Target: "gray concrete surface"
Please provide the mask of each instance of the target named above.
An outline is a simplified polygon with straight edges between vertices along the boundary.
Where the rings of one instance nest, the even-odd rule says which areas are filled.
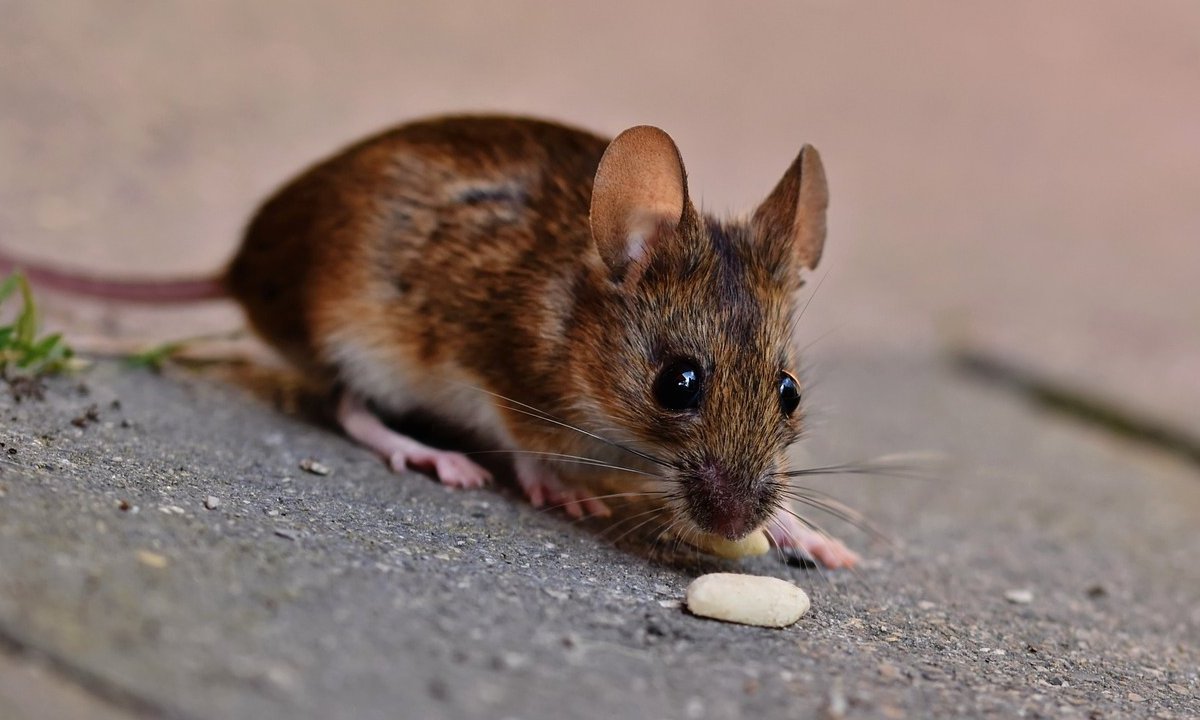
[[[1195,717],[1200,711],[1200,536],[1200,488],[1194,466],[1106,437],[962,377],[930,357],[911,355],[824,355],[811,462],[856,459],[898,450],[939,450],[951,459],[932,479],[852,478],[821,484],[864,512],[896,538],[897,546],[879,545],[838,526],[870,558],[858,576],[830,572],[823,577],[764,558],[746,561],[743,570],[792,578],[812,593],[814,609],[793,628],[775,631],[720,624],[669,606],[696,573],[727,566],[638,541],[608,542],[619,533],[532,509],[504,490],[452,492],[421,476],[391,476],[372,456],[317,424],[287,416],[225,379],[159,376],[103,364],[77,379],[51,382],[44,402],[0,399],[4,459],[0,472],[0,631],[12,654],[79,684],[127,716],[206,718],[644,718],[823,717],[844,698],[847,717]],[[0,707],[21,720],[45,716],[21,703],[22,685],[0,683]],[[326,478],[304,473],[297,464],[312,456],[333,469]],[[94,404],[100,420],[80,429],[71,422]],[[1028,605],[1005,600],[1010,590],[1032,591]]]

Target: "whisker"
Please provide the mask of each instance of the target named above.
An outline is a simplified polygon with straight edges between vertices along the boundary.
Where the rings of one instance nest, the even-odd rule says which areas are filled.
[[[693,557],[702,555],[708,557],[712,557],[708,553],[701,549],[704,542],[702,538],[703,532],[693,525],[685,524],[681,540],[689,549]]]
[[[789,332],[789,336],[793,333],[813,300],[831,271],[827,268],[820,279],[793,322]]]
[[[864,515],[834,498],[823,493],[805,488],[786,487],[780,490],[788,498],[822,511],[867,533],[878,539],[894,546],[894,541]]]
[[[556,461],[604,468],[642,475],[657,478],[662,478],[658,474],[608,463],[588,457],[561,453],[523,450],[486,450],[482,451],[474,451],[463,453],[467,455],[503,454],[519,454],[540,456],[550,458]]]
[[[865,515],[834,499],[792,491],[783,491],[784,496],[791,500],[799,502],[819,510],[850,524],[881,539],[886,539],[885,534],[875,528]]]
[[[648,510],[628,516],[624,517],[617,521],[612,523],[599,534],[603,537],[614,531],[621,526],[636,519],[661,512],[661,508],[653,508]]]
[[[815,345],[829,336],[840,330],[841,326],[835,326],[835,327],[828,329],[816,338],[810,341],[800,348],[799,348],[798,353],[803,356]],[[808,387],[812,388],[812,382],[808,383]]]
[[[665,467],[672,467],[669,463],[650,454],[635,450],[592,432],[582,429],[555,417],[551,414],[533,406],[510,397],[462,382],[448,380],[448,381],[474,390],[520,407],[503,406],[507,409],[517,412],[575,431],[604,443]]]
[[[836,541],[825,530],[812,521],[805,518],[790,508],[784,507],[784,510],[807,527],[821,535],[825,539],[831,541]],[[870,584],[859,570],[852,565],[844,567],[859,581],[865,586],[870,587]],[[821,575],[831,587],[837,588],[822,571]],[[818,572],[822,570],[819,561],[817,566]]]
[[[927,475],[918,474],[920,469],[913,467],[868,462],[859,464],[851,463],[781,471],[772,473],[773,477],[786,478],[825,475],[871,475],[911,479],[930,479]]]
[[[816,559],[812,557],[810,553],[802,548],[796,547],[791,549],[793,552],[800,553],[800,559],[806,561],[799,567],[804,571],[806,578],[810,570],[810,566],[815,566],[817,563]],[[786,564],[791,565],[792,556],[779,544],[772,542],[771,544],[773,552],[777,561]],[[781,535],[785,533],[786,529],[782,522],[773,517],[765,524],[763,529],[767,532],[769,538],[771,538],[770,529],[772,526],[777,527]]]
[[[674,556],[685,552],[692,555],[698,552],[696,545],[691,539],[693,535],[698,534],[695,528],[682,516],[675,516],[666,530],[671,541],[670,551]]]
[[[827,540],[832,542],[833,538],[822,528],[814,522],[806,518],[785,505],[780,508],[790,515],[807,528],[817,533]],[[813,560],[813,564],[818,574],[826,584],[832,587],[832,583],[819,562],[806,550],[804,550],[805,554]],[[781,526],[781,531],[786,529]]]
[[[589,498],[599,500],[628,497],[649,497],[666,495],[669,491],[661,490],[647,490],[645,491],[629,491],[596,496]]]
[[[650,548],[652,553],[657,550],[663,540],[664,536],[669,537],[674,537],[674,526],[679,522],[679,518],[672,518],[660,525],[652,540]]]
[[[679,555],[682,533],[686,531],[686,526],[682,518],[678,517],[673,517],[656,539],[656,544],[664,539],[664,535],[670,542],[670,546],[667,551],[674,555]]]
[[[645,452],[640,451],[608,439],[600,435],[580,428],[550,416],[535,409],[531,410],[500,404],[505,408],[576,432],[661,466],[673,469],[671,464],[659,458]],[[510,402],[524,406],[520,402],[492,392],[477,388],[481,392],[494,396],[506,402]]]
[[[538,512],[546,512],[581,503],[587,500],[602,500],[618,498],[648,497],[652,498],[666,495],[668,491],[631,491],[595,496],[591,496],[575,501],[571,501],[549,505],[538,508]],[[583,517],[573,519],[572,524],[577,523],[597,517],[586,513]],[[639,517],[650,512],[659,512],[659,507],[644,513],[640,513],[634,517]],[[622,520],[612,524],[609,529],[618,525],[626,520]]]
[[[636,531],[650,522],[658,518],[662,514],[656,510],[654,515],[626,531],[612,541],[614,546],[620,543],[620,541],[631,533]]]
[[[831,494],[814,488],[793,485],[786,482],[772,481],[774,486],[783,494],[798,498],[822,500],[857,519],[866,521],[867,517]]]

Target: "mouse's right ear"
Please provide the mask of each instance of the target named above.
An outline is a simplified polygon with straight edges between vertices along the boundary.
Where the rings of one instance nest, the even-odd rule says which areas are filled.
[[[616,278],[624,277],[626,269],[642,260],[663,228],[675,228],[680,225],[690,204],[687,197],[686,174],[677,146],[666,132],[653,126],[637,126],[624,131],[610,143],[601,160],[595,178],[590,210],[591,232],[601,257]]]

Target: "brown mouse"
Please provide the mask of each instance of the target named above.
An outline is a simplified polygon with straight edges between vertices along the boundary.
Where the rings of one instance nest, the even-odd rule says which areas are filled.
[[[638,493],[662,503],[662,527],[684,538],[702,531],[736,540],[764,526],[774,544],[808,553],[830,567],[853,565],[858,556],[797,518],[788,506],[785,451],[802,433],[801,391],[791,333],[803,271],[814,269],[822,253],[828,192],[817,150],[805,145],[766,200],[745,220],[718,219],[699,212],[689,199],[684,165],[672,138],[653,126],[632,127],[611,140],[562,125],[517,117],[457,116],[410,123],[359,142],[310,168],[266,200],[250,223],[241,247],[219,282],[145,285],[142,289],[158,299],[209,297],[224,291],[242,304],[255,330],[295,364],[340,389],[337,417],[347,434],[384,457],[394,469],[420,468],[450,486],[473,487],[490,480],[488,471],[464,454],[430,447],[390,429],[377,417],[422,409],[474,433],[513,456],[516,478],[534,505],[564,504],[573,515],[609,513],[604,496]],[[91,293],[130,297],[137,283],[98,284]]]

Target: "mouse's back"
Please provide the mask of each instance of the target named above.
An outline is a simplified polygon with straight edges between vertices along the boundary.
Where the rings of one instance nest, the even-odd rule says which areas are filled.
[[[529,289],[530,276],[555,271],[579,256],[588,243],[587,216],[594,172],[608,141],[583,131],[539,120],[494,116],[458,116],[415,122],[368,138],[311,167],[271,196],[251,220],[239,251],[227,269],[225,281],[230,293],[243,305],[254,328],[295,363],[329,373],[335,360],[327,338],[349,328],[364,336],[403,326],[406,314],[420,314],[397,341],[417,341],[429,361],[453,340],[437,330],[448,321],[480,315],[480,307]]]

